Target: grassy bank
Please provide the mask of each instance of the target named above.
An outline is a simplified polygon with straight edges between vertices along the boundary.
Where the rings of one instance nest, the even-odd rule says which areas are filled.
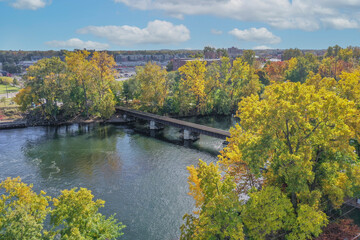
[[[8,93],[15,92],[19,91],[19,89],[20,88],[16,87],[9,85],[7,87],[7,91],[6,90],[6,85],[0,84],[0,94],[5,94],[7,93],[8,90]]]
[[[21,119],[22,117],[20,110],[17,108],[20,107],[9,98],[7,100],[5,97],[5,102],[1,101],[0,102],[0,122],[3,121],[11,121]]]

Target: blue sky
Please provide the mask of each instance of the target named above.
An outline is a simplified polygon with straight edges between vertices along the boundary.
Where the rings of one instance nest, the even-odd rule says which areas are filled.
[[[360,33],[360,0],[225,0],[0,0],[0,50],[28,50],[71,49],[78,48],[119,50],[156,49],[201,49],[205,46],[211,46],[219,48],[232,46],[249,49],[260,48],[279,48],[324,49],[331,45],[338,44],[343,47],[359,45]]]

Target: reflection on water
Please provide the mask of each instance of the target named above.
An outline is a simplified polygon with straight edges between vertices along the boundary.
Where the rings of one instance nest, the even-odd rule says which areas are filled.
[[[59,127],[41,127],[7,130],[0,131],[0,180],[10,177],[20,176],[25,183],[33,183],[36,191],[43,189],[55,197],[63,189],[77,187],[85,187],[91,189],[96,198],[100,198],[106,201],[105,209],[100,210],[108,216],[116,212],[116,217],[126,225],[125,234],[121,239],[179,239],[179,228],[182,223],[182,216],[193,209],[193,199],[187,195],[188,190],[186,166],[196,164],[199,158],[207,162],[216,161],[216,156],[223,146],[221,140],[205,136],[201,136],[200,140],[194,143],[184,142],[180,139],[179,129],[167,127],[160,132],[151,132],[146,130],[140,122],[131,126],[95,125],[74,125]],[[233,122],[230,118],[223,119],[203,118],[198,123],[227,130]],[[193,121],[196,119],[187,119]]]

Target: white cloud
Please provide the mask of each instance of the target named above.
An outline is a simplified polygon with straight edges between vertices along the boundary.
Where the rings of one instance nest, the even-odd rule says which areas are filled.
[[[271,32],[265,28],[253,28],[242,30],[236,28],[232,30],[228,33],[234,36],[239,40],[244,41],[256,42],[261,43],[276,44],[281,42],[281,38],[277,36],[276,36]]]
[[[270,47],[265,45],[260,45],[262,46],[256,46],[252,48],[255,50],[261,50],[272,49],[274,49]]]
[[[5,1],[9,2],[11,6],[15,8],[20,9],[36,10],[40,8],[43,8],[52,1],[48,0],[0,0],[1,1]]]
[[[281,0],[182,0],[113,0],[116,2],[121,3],[134,8],[144,10],[161,10],[172,16],[180,18],[186,15],[211,15],[244,21],[259,22],[268,24],[271,26],[284,29],[300,29],[308,31],[313,31],[322,28],[333,28],[337,29],[352,28],[358,28],[360,24],[360,0],[354,0]]]
[[[323,21],[326,27],[330,28],[339,29],[344,29],[359,28],[359,23],[356,21],[355,20],[351,20],[339,17],[340,18],[328,18],[323,19]]]
[[[224,33],[220,30],[215,29],[211,29],[211,33],[215,35],[220,35]]]
[[[73,38],[66,41],[57,41],[57,40],[46,42],[46,44],[52,47],[58,48],[71,49],[82,49],[86,48],[87,49],[104,50],[109,48],[109,45],[105,43],[102,43],[90,41],[83,41],[77,38]]]
[[[120,46],[142,44],[171,44],[175,43],[184,42],[190,39],[190,32],[186,26],[182,25],[173,25],[172,23],[165,21],[156,20],[148,23],[147,27],[142,29],[138,27],[125,25],[121,26],[89,26],[78,30],[77,32],[81,34],[91,34],[96,36],[105,38],[109,41],[115,44]]]

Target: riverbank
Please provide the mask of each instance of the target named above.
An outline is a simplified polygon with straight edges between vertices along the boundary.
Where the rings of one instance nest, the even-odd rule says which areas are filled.
[[[29,115],[25,116],[25,117],[20,119],[0,121],[0,130],[5,129],[24,128],[28,127],[45,126],[62,126],[74,124],[82,124],[101,123],[120,124],[129,122],[129,120],[125,120],[120,116],[118,114],[114,114],[110,119],[105,120],[100,118],[96,118],[86,119],[82,117],[76,117],[72,119],[64,121],[50,121],[42,119]]]

